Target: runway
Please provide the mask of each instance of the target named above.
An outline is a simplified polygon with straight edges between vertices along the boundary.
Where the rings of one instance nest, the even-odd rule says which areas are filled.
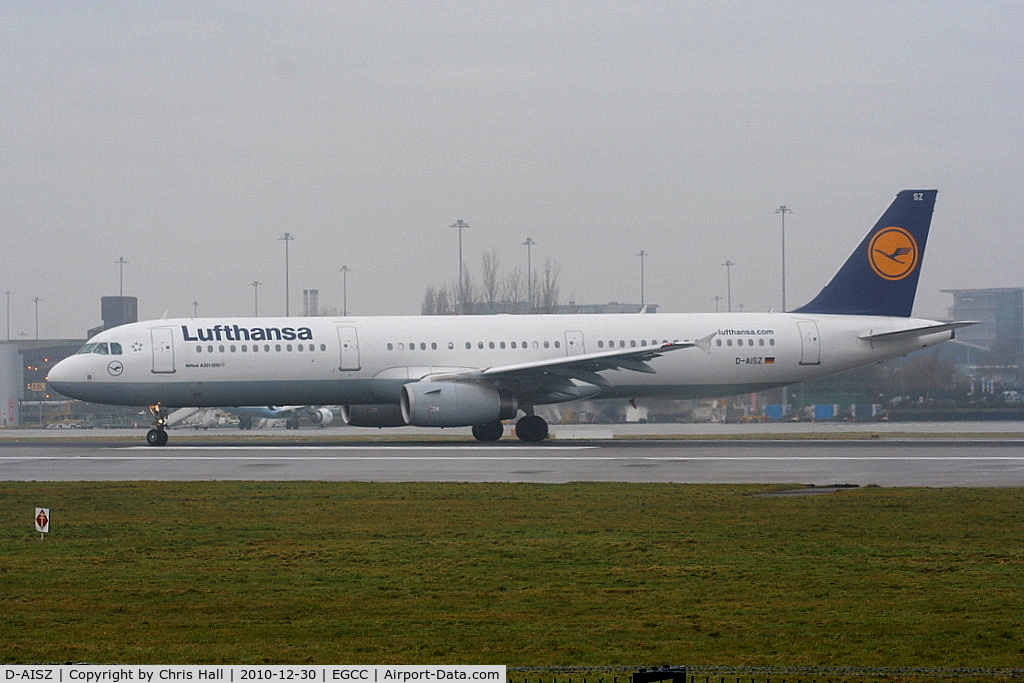
[[[787,483],[818,486],[855,485],[951,487],[1024,486],[1024,437],[1011,425],[954,432],[948,429],[908,432],[889,428],[867,432],[862,429],[759,433],[760,425],[709,433],[661,434],[658,426],[637,426],[622,435],[607,428],[577,428],[542,444],[525,444],[510,439],[492,444],[475,443],[456,430],[446,430],[444,441],[435,441],[438,432],[406,433],[402,439],[378,440],[379,431],[360,433],[341,428],[296,434],[270,430],[241,437],[238,432],[174,432],[169,445],[158,449],[140,444],[142,432],[35,434],[19,437],[9,430],[0,435],[0,481],[261,480],[511,482],[557,483],[575,481],[714,483]]]

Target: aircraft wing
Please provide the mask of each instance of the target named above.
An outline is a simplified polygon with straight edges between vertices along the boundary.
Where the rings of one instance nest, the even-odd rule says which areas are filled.
[[[859,335],[858,338],[874,342],[895,341],[924,336],[945,331],[954,331],[959,328],[977,324],[979,321],[956,321],[945,323],[937,323],[913,328],[890,331],[876,332],[870,330]]]
[[[682,349],[698,347],[709,353],[711,340],[717,332],[700,339],[667,343],[656,347],[620,349],[460,371],[440,373],[423,377],[420,381],[453,381],[486,383],[515,393],[521,396],[529,396],[538,403],[554,402],[598,395],[601,389],[610,386],[608,380],[597,373],[608,370],[625,370],[652,374],[656,372],[647,362],[668,353]],[[572,380],[584,383],[590,387],[581,386]]]

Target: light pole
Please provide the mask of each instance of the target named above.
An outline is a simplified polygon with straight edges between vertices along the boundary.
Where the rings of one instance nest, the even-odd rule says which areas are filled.
[[[255,280],[250,283],[254,290],[254,317],[258,317],[258,287],[262,284],[259,280]]]
[[[33,299],[35,306],[35,339],[38,340],[39,338],[39,303],[42,299],[36,295]]]
[[[642,249],[642,250],[634,255],[640,258],[640,282],[641,304],[641,312],[645,307],[645,261],[649,253]]]
[[[6,339],[9,343],[10,339],[10,299],[12,292],[8,289],[5,293],[7,306],[6,307]]]
[[[727,272],[727,308],[728,312],[732,312],[731,295],[731,268],[735,263],[727,259],[722,265],[726,268]]]
[[[290,296],[289,289],[289,242],[295,239],[289,232],[285,232],[279,239],[285,242],[285,317],[289,316],[290,312],[289,300]]]
[[[193,308],[193,318],[197,318],[198,316],[198,309],[199,303],[196,299],[192,302]]]
[[[718,313],[719,311],[719,302],[721,301],[722,297],[719,295],[715,295],[711,297],[714,302],[715,302],[715,312]]]
[[[449,226],[458,230],[459,266],[459,292],[458,311],[460,314],[464,313],[464,290],[463,267],[462,230],[471,226],[464,221],[460,218],[454,223]]]
[[[123,266],[129,262],[122,256],[121,256],[113,262],[119,265],[119,296],[123,298]]]
[[[529,312],[533,313],[533,291],[532,268],[532,246],[537,243],[532,238],[528,236],[522,245],[527,247],[528,259],[528,308]]]
[[[343,276],[343,316],[348,316],[347,303],[347,274],[352,270],[346,265],[344,265],[339,269]]]
[[[785,217],[787,213],[792,213],[792,209],[783,204],[776,209],[774,213],[781,214],[782,221],[781,242],[781,261],[782,273],[781,277],[782,289],[782,313],[786,312],[786,271],[785,258],[786,254],[785,245]],[[787,408],[788,400],[788,387],[783,385],[781,395],[783,415],[785,416],[788,412]]]
[[[793,213],[786,205],[780,205],[774,212],[781,215],[782,219],[781,246],[782,286],[782,312],[786,312],[786,269],[785,230],[785,217],[787,213]]]

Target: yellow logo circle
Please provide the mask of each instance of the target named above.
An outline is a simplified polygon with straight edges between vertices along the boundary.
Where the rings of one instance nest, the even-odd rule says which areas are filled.
[[[902,228],[893,226],[885,228],[877,232],[870,241],[867,254],[870,265],[876,274],[887,280],[894,281],[903,279],[915,270],[919,259],[919,251],[916,241],[910,233]]]

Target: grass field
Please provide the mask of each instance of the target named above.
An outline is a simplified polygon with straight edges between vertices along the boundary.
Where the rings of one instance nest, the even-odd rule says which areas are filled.
[[[814,496],[759,496],[776,488],[767,486],[279,483],[4,483],[0,489],[0,662],[195,663],[494,663],[523,666],[696,664],[966,667],[1017,667],[1024,659],[1024,491],[1016,489],[859,489]],[[31,526],[35,506],[51,508],[52,531],[43,541]]]

